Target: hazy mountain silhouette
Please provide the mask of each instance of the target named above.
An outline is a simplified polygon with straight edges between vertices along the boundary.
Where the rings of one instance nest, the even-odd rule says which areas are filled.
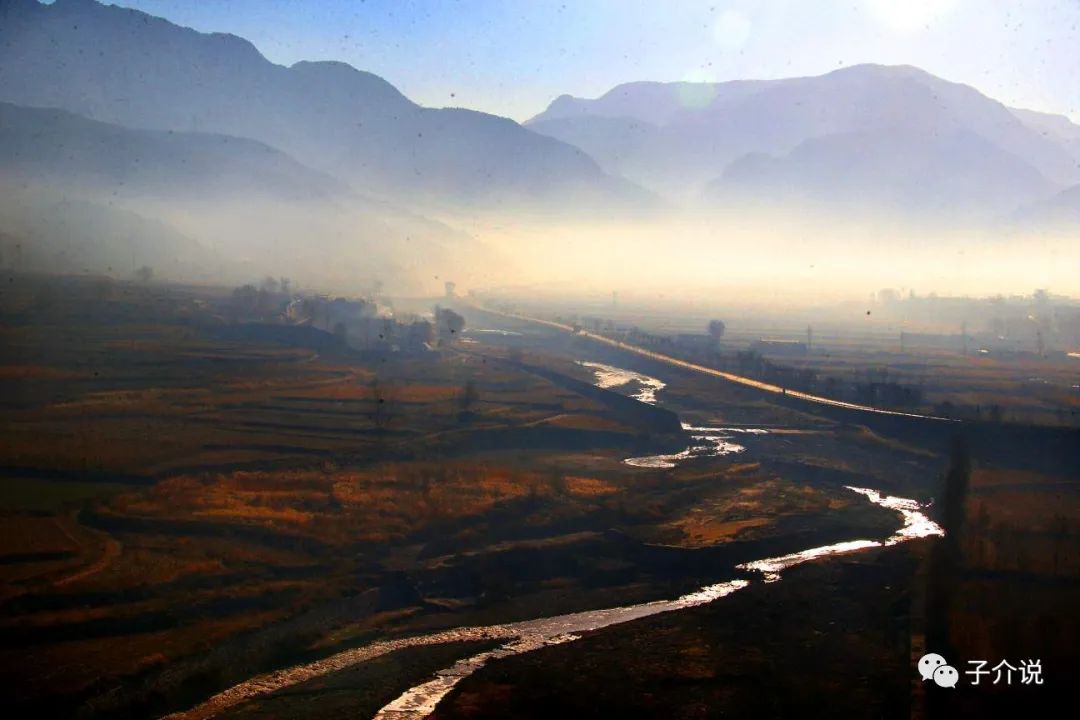
[[[1063,146],[1080,167],[1080,126],[1074,123],[1063,115],[1044,113],[1022,109],[1012,109],[1013,114],[1023,122],[1029,128],[1050,140]]]
[[[1056,194],[1080,183],[1080,128],[1062,117],[1008,108],[974,90],[911,67],[855,66],[817,77],[718,83],[628,83],[592,101],[562,95],[525,127],[505,118],[465,110],[421,108],[379,76],[336,62],[301,62],[289,67],[272,64],[242,37],[198,32],[140,12],[85,0],[0,0],[0,138],[0,181],[157,222],[237,263],[346,288],[374,279],[431,287],[450,274],[463,282],[470,273],[487,279],[507,268],[493,253],[523,237],[548,242],[550,221],[624,225],[630,212],[657,207],[657,198],[642,186],[721,211],[708,217],[737,219],[746,206],[829,209],[825,222],[886,209],[895,217],[986,223],[1000,219],[1056,217],[1069,211],[1070,193]],[[480,243],[428,216],[471,228]],[[26,212],[47,213],[47,203],[33,203]],[[520,226],[536,220],[541,229],[518,232]]]
[[[1022,228],[1028,230],[1043,230],[1053,232],[1063,232],[1075,236],[1080,235],[1080,184],[1066,189],[1048,199],[1037,202],[1021,209],[1016,215],[1016,222]]]
[[[718,202],[731,201],[742,207],[750,203],[801,203],[848,212],[887,210],[898,215],[907,213],[919,218],[981,219],[997,213],[998,209],[1033,203],[1055,189],[1034,167],[973,133],[959,130],[930,136],[908,132],[858,132],[824,136],[807,140],[785,155],[747,154],[729,165],[722,178],[709,185],[712,198]]]
[[[227,259],[163,222],[123,209],[51,191],[5,183],[0,186],[0,242],[5,266],[19,270],[57,272],[86,272],[125,276],[144,266],[150,266],[158,277],[189,280],[206,277],[227,278],[233,270]]]
[[[28,184],[92,191],[96,194],[118,194],[170,198],[211,197],[219,201],[233,195],[257,195],[272,199],[301,200],[328,199],[348,192],[345,184],[304,166],[276,149],[252,140],[221,135],[140,130],[89,120],[62,110],[21,107],[0,102],[0,167],[9,178],[17,178]]]
[[[282,265],[298,278],[332,277],[342,283],[381,276],[409,284],[428,268],[462,264],[460,248],[468,246],[469,238],[442,224],[358,194],[341,181],[302,165],[283,153],[260,142],[225,135],[136,129],[90,120],[62,110],[22,107],[0,102],[0,176],[7,190],[0,229],[22,244],[24,257],[53,270],[105,272],[130,265],[129,257],[143,258],[164,276],[235,278],[245,268],[257,275]]]
[[[939,174],[930,183],[941,191],[962,192],[957,200],[967,207],[982,198],[991,203],[1006,202],[1004,207],[984,206],[986,213],[1003,212],[1080,180],[1080,166],[1068,146],[1072,124],[1063,118],[1053,119],[1055,133],[1035,128],[1054,116],[1027,117],[965,85],[948,82],[914,67],[861,65],[815,77],[722,83],[633,83],[619,86],[594,101],[562,97],[526,124],[533,129],[581,146],[607,169],[660,191],[693,195],[717,178],[725,178],[719,185],[733,190],[737,181],[752,178],[754,192],[768,194],[775,181],[778,199],[792,195],[815,196],[826,178],[819,175],[800,176],[798,169],[835,168],[842,175],[827,193],[839,200],[848,179],[858,178],[853,203],[868,195],[915,202],[913,209],[925,207],[930,198],[920,196],[915,185],[926,176],[912,175],[910,192],[896,192],[901,173],[925,169]],[[963,187],[971,179],[979,180],[981,188],[970,192]],[[752,154],[775,156],[780,161],[769,163]],[[942,206],[952,202],[948,196],[937,198]]]
[[[30,0],[6,2],[0,22],[0,100],[28,106],[61,108],[100,121],[146,129],[208,132],[255,139],[286,152],[300,162],[344,180],[368,194],[476,203],[640,203],[647,194],[624,180],[609,177],[580,149],[532,132],[507,119],[460,109],[427,109],[412,102],[382,78],[337,62],[302,62],[286,68],[267,61],[250,42],[232,35],[200,33],[137,11],[99,4],[91,0],[59,0],[49,7]]]
[[[766,81],[745,80],[720,83],[668,82],[632,82],[619,85],[595,100],[581,99],[566,94],[556,98],[546,110],[531,120],[529,124],[545,121],[586,116],[635,119],[654,125],[665,125],[680,121],[702,109],[730,104],[751,96],[770,86],[780,84],[786,81]]]

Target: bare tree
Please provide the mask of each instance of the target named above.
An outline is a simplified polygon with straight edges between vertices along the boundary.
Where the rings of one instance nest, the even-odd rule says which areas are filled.
[[[719,342],[725,333],[726,329],[726,325],[722,320],[714,319],[709,321],[707,328],[708,333],[717,345]]]
[[[437,307],[435,311],[436,326],[438,335],[441,342],[451,342],[455,340],[459,337],[465,326],[465,321],[463,316],[456,312],[450,309]]]
[[[459,396],[459,403],[462,415],[468,415],[475,406],[479,399],[479,392],[475,382],[470,378],[464,385]]]
[[[957,434],[952,439],[948,469],[943,478],[943,497],[942,524],[946,536],[934,544],[931,553],[927,577],[927,620],[926,633],[928,647],[940,648],[943,653],[950,648],[949,619],[955,593],[956,575],[961,562],[962,540],[971,467],[971,459],[967,441],[963,435]]]
[[[959,551],[962,532],[966,514],[966,502],[971,470],[971,461],[966,438],[958,433],[953,439],[950,451],[950,464],[944,479],[943,525],[946,533],[945,544],[955,551]]]
[[[242,286],[235,288],[232,294],[232,302],[234,314],[241,315],[253,314],[257,310],[258,300],[258,290],[253,284],[247,284]]]
[[[373,422],[377,430],[384,431],[388,429],[394,418],[394,394],[392,386],[382,383],[376,374],[370,384]]]

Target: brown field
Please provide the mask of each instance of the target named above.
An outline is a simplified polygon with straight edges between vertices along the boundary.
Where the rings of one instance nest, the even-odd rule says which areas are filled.
[[[6,484],[0,540],[0,667],[17,707],[70,709],[84,702],[147,703],[138,687],[190,674],[207,693],[224,681],[197,668],[212,665],[217,673],[255,671],[272,662],[279,642],[293,649],[329,647],[365,632],[405,632],[413,617],[494,602],[508,590],[493,576],[476,588],[446,586],[441,561],[429,563],[418,556],[452,552],[464,568],[504,552],[572,552],[600,536],[579,530],[597,516],[649,537],[657,520],[678,517],[698,495],[735,492],[735,486],[715,485],[715,473],[675,480],[680,493],[661,493],[669,474],[626,471],[619,461],[627,451],[601,444],[584,453],[577,449],[458,451],[474,435],[512,429],[527,433],[598,433],[631,445],[643,432],[594,400],[498,362],[501,355],[471,345],[468,352],[384,359],[268,342],[236,341],[212,315],[214,297],[200,290],[113,285],[107,294],[89,280],[19,278],[0,314],[0,336],[8,349],[0,361],[0,481]],[[385,596],[404,570],[417,575],[419,595],[403,598],[389,611],[363,598]],[[576,578],[529,579],[537,588],[574,586]],[[465,383],[472,383],[476,396],[465,413],[461,400]],[[756,473],[745,465],[731,476],[745,486]],[[120,682],[133,694],[104,698]],[[47,286],[48,304],[37,300]]]
[[[824,380],[833,377],[843,388],[842,400],[854,401],[853,384],[866,381],[868,371],[887,371],[889,380],[917,387],[923,391],[922,403],[903,407],[918,412],[940,412],[945,403],[956,417],[1048,426],[1080,427],[1080,392],[1077,388],[1080,360],[1057,351],[1041,357],[1032,352],[1007,355],[981,354],[978,339],[974,337],[966,354],[956,351],[916,344],[901,351],[897,335],[868,334],[851,326],[816,334],[812,352],[805,356],[769,355],[765,358],[783,367],[816,371],[820,381],[814,391],[826,395]],[[634,312],[595,309],[598,315],[611,318],[623,327],[636,327],[660,335],[702,332],[708,320],[691,312],[685,314],[640,307]],[[736,353],[747,349],[762,337],[778,337],[801,342],[805,340],[804,327],[766,328],[753,329],[756,319],[748,316],[732,324],[720,347],[728,363],[734,363]],[[927,331],[952,334],[956,328],[926,327]],[[534,316],[543,316],[548,310],[534,309]],[[707,365],[715,358],[697,357]]]
[[[1075,426],[1080,425],[1080,395],[1073,387],[1077,380],[1078,363],[1075,359],[1058,357],[1043,358],[1033,357],[1000,358],[927,351],[916,353],[823,350],[806,358],[778,358],[777,362],[799,368],[811,368],[824,377],[834,377],[848,383],[865,381],[866,369],[887,370],[891,378],[905,384],[917,385],[924,390],[923,402],[917,409],[929,412],[940,409],[943,403],[951,403],[958,417],[996,419],[1006,422]]]
[[[968,511],[965,555],[970,567],[995,571],[1009,570],[1053,577],[1075,577],[1080,575],[1080,493],[1076,492],[1076,479],[1016,469],[974,468]]]
[[[1001,714],[1007,716],[1055,708],[1067,701],[1071,678],[1077,663],[1076,637],[1080,636],[1080,621],[1075,610],[1080,604],[1080,501],[1075,478],[1058,477],[1025,469],[976,466],[972,479],[959,565],[951,585],[946,624],[947,640],[953,654],[963,659],[964,669],[969,669],[968,661],[986,660],[992,668],[1003,660],[1017,668],[1022,660],[1039,660],[1043,669],[1044,686],[1021,685],[1017,675],[1011,685],[986,683],[958,695],[937,698],[936,712],[944,716]]]
[[[743,559],[895,529],[894,514],[865,506],[840,486],[851,482],[923,493],[941,467],[940,455],[914,441],[775,404],[752,392],[692,375],[672,375],[663,403],[695,424],[772,427],[766,440],[745,436],[746,454],[692,461],[671,471],[627,467],[623,458],[682,448],[683,439],[659,437],[648,423],[574,384],[591,376],[568,359],[531,353],[532,371],[511,361],[507,349],[475,343],[430,354],[381,356],[355,353],[303,334],[270,337],[221,321],[215,290],[114,284],[107,294],[89,280],[18,279],[0,313],[0,339],[10,351],[0,358],[0,479],[6,491],[0,497],[0,670],[16,710],[64,716],[160,716],[260,672],[383,637],[673,596]],[[972,480],[972,524],[989,528],[987,538],[972,540],[971,552],[996,569],[1075,572],[1075,546],[1061,541],[1058,520],[1038,514],[1050,505],[1075,518],[1074,496],[1056,496],[1058,478],[986,466]],[[48,303],[39,302],[42,283],[54,282]],[[677,560],[645,563],[656,552]],[[554,382],[550,370],[571,380]]]

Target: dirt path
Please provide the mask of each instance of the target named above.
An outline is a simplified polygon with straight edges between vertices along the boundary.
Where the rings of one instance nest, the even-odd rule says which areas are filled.
[[[103,551],[100,557],[89,565],[75,572],[59,578],[51,583],[55,587],[62,587],[96,574],[108,568],[119,556],[122,550],[122,544],[110,536],[82,527],[86,532],[102,536],[104,543]],[[64,535],[81,549],[86,548],[86,542],[75,535],[70,530],[63,522],[56,522],[58,527]],[[78,514],[76,511],[71,517],[73,523],[78,523]]]

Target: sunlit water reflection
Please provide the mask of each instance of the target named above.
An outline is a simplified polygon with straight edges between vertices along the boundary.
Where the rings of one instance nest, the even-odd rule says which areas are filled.
[[[335,672],[401,649],[463,641],[506,640],[500,647],[470,656],[437,673],[434,678],[409,689],[378,712],[374,720],[411,720],[426,717],[455,685],[491,661],[578,639],[580,634],[658,614],[705,605],[747,586],[748,580],[738,579],[707,586],[673,600],[581,612],[498,625],[459,628],[421,636],[376,642],[362,647],[348,650],[318,661],[258,676],[224,691],[189,711],[168,716],[174,720],[193,720],[211,717],[240,703]],[[918,538],[943,534],[942,529],[922,512],[919,502],[906,498],[883,495],[875,490],[848,486],[850,490],[866,496],[869,501],[897,512],[903,519],[903,526],[885,541],[853,540],[742,564],[737,569],[761,573],[766,582],[779,581],[781,571],[798,564],[825,557],[846,554],[869,548],[887,546]]]
[[[666,387],[666,383],[656,378],[625,369],[600,363],[580,361],[577,363],[593,371],[597,386],[603,389],[608,389],[624,386],[633,383],[638,385],[638,392],[631,396],[642,402],[650,404],[656,404],[656,394]]]
[[[774,582],[780,579],[780,572],[787,568],[813,559],[844,554],[875,547],[888,546],[923,537],[944,535],[942,528],[921,512],[921,506],[917,501],[895,496],[884,496],[872,489],[846,486],[850,490],[866,496],[871,502],[895,511],[900,514],[904,522],[902,527],[885,541],[865,540],[853,540],[810,549],[787,555],[759,560],[738,565],[738,569],[761,572],[766,582]]]
[[[631,466],[649,468],[674,468],[678,463],[692,458],[717,457],[743,452],[745,447],[733,441],[731,435],[742,432],[754,434],[767,434],[767,430],[759,429],[696,427],[683,423],[682,428],[689,433],[692,444],[686,449],[678,453],[626,458],[623,462]]]
[[[434,679],[410,689],[379,711],[373,720],[419,720],[431,714],[444,696],[459,682],[477,671],[489,661],[579,639],[577,633],[594,630],[660,613],[703,605],[730,594],[748,585],[746,580],[735,580],[710,586],[672,601],[662,601],[555,617],[504,626],[522,632],[515,640],[496,649],[469,657],[438,673]],[[886,541],[856,540],[819,547],[783,556],[739,565],[739,569],[761,572],[766,582],[774,582],[780,579],[781,570],[812,560],[900,542],[926,536],[944,534],[939,526],[919,511],[920,505],[914,500],[890,496],[883,496],[875,490],[848,486],[850,490],[865,495],[871,502],[899,512],[904,520],[903,527]]]
[[[742,452],[745,447],[733,441],[730,435],[739,433],[756,434],[768,434],[764,429],[697,427],[682,423],[683,430],[689,433],[692,444],[684,450],[677,453],[628,458],[623,461],[630,466],[649,468],[672,468],[682,461],[693,458],[722,456]],[[631,396],[644,403],[656,404],[658,392],[666,388],[666,383],[656,378],[623,368],[595,362],[578,361],[578,364],[593,371],[596,386],[605,390],[637,383],[639,390]]]
[[[227,689],[191,710],[167,716],[173,720],[202,720],[247,701],[333,673],[401,649],[468,641],[505,641],[499,647],[467,657],[436,673],[434,677],[407,690],[376,713],[374,720],[418,720],[431,714],[439,703],[457,684],[492,661],[579,639],[580,634],[658,614],[706,605],[749,585],[749,580],[737,579],[707,586],[675,599],[567,614],[499,625],[464,627],[413,637],[382,641],[344,651],[317,661],[261,675]],[[870,548],[888,546],[918,538],[944,534],[941,528],[922,512],[922,506],[915,500],[882,494],[872,489],[846,486],[873,503],[897,512],[904,522],[898,531],[883,541],[863,539],[848,541],[737,565],[738,570],[760,574],[766,583],[780,580],[782,570],[816,559],[851,553]],[[734,435],[766,435],[768,430],[756,428],[701,427],[682,424],[694,444],[679,453],[625,459],[625,463],[639,467],[668,468],[691,458],[722,456],[746,450],[732,439]],[[635,381],[642,388],[634,397],[643,402],[656,403],[656,394],[667,385],[658,379],[599,363],[580,363],[594,371],[599,388],[619,387]]]
[[[490,661],[580,639],[576,633],[592,631],[662,613],[704,605],[749,585],[746,580],[733,580],[728,582],[712,585],[670,601],[659,601],[630,606],[583,612],[511,624],[503,626],[518,632],[516,639],[493,650],[477,654],[459,661],[450,667],[437,673],[435,678],[412,688],[384,707],[375,716],[375,720],[418,720],[431,714],[442,699],[457,683],[476,672]]]
[[[502,329],[480,328],[470,328],[464,331],[467,334],[482,334],[495,335],[507,337],[517,336],[521,336],[522,332],[513,331]]]

